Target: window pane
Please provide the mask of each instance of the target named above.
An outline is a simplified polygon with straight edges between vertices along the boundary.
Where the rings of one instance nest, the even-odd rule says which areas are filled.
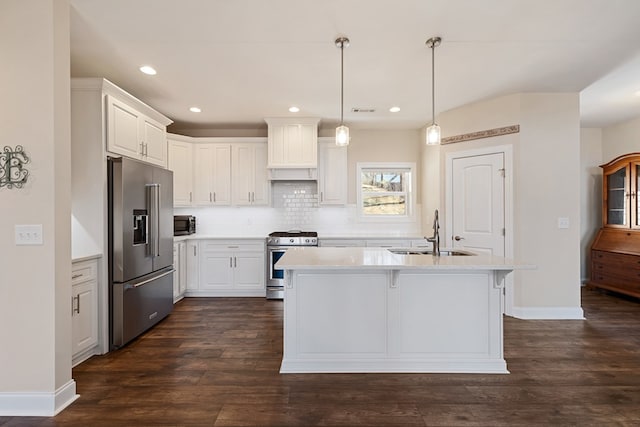
[[[364,193],[385,191],[398,192],[406,191],[404,181],[404,172],[400,171],[363,171],[361,179],[362,186],[362,190]]]
[[[363,197],[363,213],[369,215],[406,215],[406,196],[403,194],[379,194],[377,195],[369,193]]]

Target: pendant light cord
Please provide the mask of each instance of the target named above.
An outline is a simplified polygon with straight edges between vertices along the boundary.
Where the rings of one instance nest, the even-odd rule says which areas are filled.
[[[340,126],[344,125],[343,124],[343,118],[344,100],[343,102],[344,94],[344,85],[343,83],[344,77],[343,78],[344,73],[344,41],[343,41],[340,46],[341,50],[341,115]]]
[[[432,124],[435,124],[435,42],[434,42],[431,47],[432,53]]]

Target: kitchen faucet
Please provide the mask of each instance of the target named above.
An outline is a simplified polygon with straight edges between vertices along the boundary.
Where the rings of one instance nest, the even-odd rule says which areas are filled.
[[[439,218],[438,211],[436,208],[435,215],[433,225],[433,229],[434,233],[432,237],[425,237],[426,241],[433,243],[433,255],[440,256],[440,244],[439,227],[440,229],[439,222]]]

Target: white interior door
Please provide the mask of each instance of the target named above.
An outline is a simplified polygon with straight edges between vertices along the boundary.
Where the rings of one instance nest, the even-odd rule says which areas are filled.
[[[482,155],[456,158],[452,159],[452,212],[451,247],[462,248],[481,253],[505,256],[505,234],[504,153],[493,153]]]

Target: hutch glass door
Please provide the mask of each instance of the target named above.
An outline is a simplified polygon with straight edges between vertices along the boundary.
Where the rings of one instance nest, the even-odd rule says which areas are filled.
[[[626,192],[627,192],[626,184],[628,181],[627,167],[623,167],[615,171],[605,177],[607,181],[606,186],[606,195],[607,199],[605,217],[606,215],[606,224],[612,226],[627,226],[626,221],[627,213],[626,209],[628,205]]]

